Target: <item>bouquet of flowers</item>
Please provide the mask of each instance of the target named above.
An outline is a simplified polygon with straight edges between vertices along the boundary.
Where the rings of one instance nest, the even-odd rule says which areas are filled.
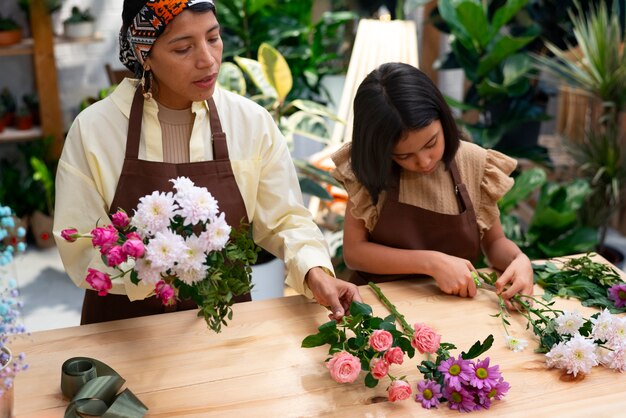
[[[15,375],[20,371],[26,370],[25,357],[23,353],[14,356],[10,350],[9,344],[13,338],[26,332],[21,320],[22,302],[20,298],[16,280],[9,277],[5,267],[13,260],[14,254],[25,251],[25,244],[17,239],[25,237],[25,230],[21,227],[16,227],[11,209],[0,205],[0,399],[4,396],[5,392],[11,389]]]
[[[219,213],[217,200],[203,187],[197,187],[189,178],[180,177],[171,181],[176,192],[155,192],[141,198],[132,219],[121,209],[112,216],[113,225],[97,226],[89,233],[80,233],[74,228],[64,229],[61,234],[64,239],[71,242],[82,238],[91,240],[94,247],[99,249],[104,263],[116,271],[114,275],[89,267],[85,281],[102,296],[106,296],[112,285],[111,280],[129,275],[132,282],[136,284],[140,282],[154,286],[154,294],[166,305],[172,304],[178,298],[192,298],[199,306],[198,316],[203,316],[211,329],[220,333],[221,326],[227,324],[226,318],[232,319],[233,297],[249,293],[252,287],[250,265],[255,262],[258,250],[248,233],[246,224],[239,229],[233,229],[226,223],[224,212]]]
[[[354,301],[350,308],[350,315],[344,316],[340,322],[331,321],[319,326],[318,333],[305,337],[301,347],[309,348],[329,344],[329,358],[326,365],[333,380],[339,383],[353,383],[362,371],[367,372],[363,383],[372,389],[385,377],[390,381],[387,391],[388,400],[392,402],[408,399],[412,393],[412,388],[405,376],[395,376],[392,372],[393,365],[403,364],[405,355],[413,359],[416,350],[421,354],[427,354],[427,359],[421,361],[417,368],[426,378],[417,384],[416,402],[428,409],[447,401],[450,408],[466,412],[490,407],[492,400],[502,398],[510,387],[500,374],[498,366],[489,366],[489,357],[475,363],[470,361],[488,350],[494,341],[491,335],[483,342],[478,341],[467,352],[463,352],[456,358],[449,352],[457,347],[452,344],[441,341],[441,336],[426,324],[416,323],[412,328],[403,316],[374,283],[368,284],[392,314],[384,318],[374,317],[371,306]],[[401,324],[402,330],[396,329],[396,320]],[[431,354],[436,354],[436,360],[430,361]]]
[[[575,377],[579,374],[588,374],[595,365],[603,365],[614,370],[622,372],[626,370],[626,318],[614,315],[607,309],[585,318],[577,312],[562,311],[553,308],[554,301],[548,301],[530,296],[515,295],[514,300],[516,308],[527,321],[527,328],[531,328],[539,340],[536,352],[545,353],[547,367],[562,369]],[[510,335],[508,328],[511,324],[508,320],[509,315],[503,300],[499,297],[499,311],[495,316],[500,317],[507,337],[507,345],[511,350],[520,351],[526,347],[527,341]],[[495,284],[496,274],[480,274],[486,283]]]

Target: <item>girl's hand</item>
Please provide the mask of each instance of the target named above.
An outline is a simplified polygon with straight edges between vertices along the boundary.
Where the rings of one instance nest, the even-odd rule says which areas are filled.
[[[508,309],[513,307],[509,300],[517,294],[526,295],[533,295],[533,272],[532,265],[528,257],[521,252],[509,265],[495,283],[496,292],[502,296]],[[507,288],[505,287],[511,285]]]
[[[445,293],[455,295],[462,297],[474,297],[476,293],[476,285],[471,274],[475,269],[470,261],[461,258],[440,253],[440,257],[436,262],[433,270],[430,275],[434,278],[439,288]]]

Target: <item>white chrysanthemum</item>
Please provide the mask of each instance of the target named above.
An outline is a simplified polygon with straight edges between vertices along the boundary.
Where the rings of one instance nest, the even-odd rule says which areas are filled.
[[[603,362],[604,365],[612,369],[617,371],[622,372],[626,371],[626,346],[624,344],[613,347],[613,351],[608,352],[605,358],[604,357],[605,362]]]
[[[590,320],[593,325],[592,330],[592,335],[595,340],[608,341],[614,333],[613,328],[613,317],[610,312],[605,308],[598,316],[597,318],[591,318]]]
[[[175,198],[178,199],[184,197],[188,191],[194,187],[194,182],[187,177],[177,177],[179,178],[169,180],[173,183],[174,190],[175,188],[177,191]]]
[[[203,280],[206,276],[207,271],[209,266],[204,265],[197,269],[191,269],[185,270],[176,268],[175,272],[178,278],[182,281],[190,285]]]
[[[609,343],[613,345],[626,345],[626,317],[620,317],[613,315],[612,322],[612,334],[609,338]]]
[[[583,317],[576,311],[572,312],[565,311],[563,314],[554,319],[556,326],[557,332],[561,335],[575,335],[579,333],[579,328],[583,325],[585,321]]]
[[[504,338],[506,338],[506,346],[511,350],[515,352],[520,352],[524,350],[528,344],[526,340],[512,336],[508,335]]]
[[[138,275],[138,278],[143,282],[154,285],[161,280],[160,270],[153,267],[150,261],[145,258],[138,258],[134,268]]]
[[[578,373],[582,373],[586,374],[590,372],[592,367],[598,365],[598,359],[596,353],[596,346],[592,340],[585,338],[580,335],[576,335],[569,341],[565,344],[568,350],[564,360],[564,368],[566,368],[568,374],[573,374],[575,377]]]
[[[179,209],[175,212],[184,218],[184,225],[194,225],[200,222],[206,222],[213,219],[217,215],[218,209],[218,201],[210,194],[206,188],[194,187],[185,192],[184,196],[178,198]]]
[[[146,245],[146,253],[145,258],[151,262],[152,268],[159,269],[164,272],[174,267],[176,263],[184,257],[184,252],[186,248],[184,240],[181,236],[176,234],[167,228],[165,231],[156,233],[155,237]]]
[[[132,220],[131,224],[141,230],[143,235],[153,235],[168,228],[170,224],[170,220],[173,216],[177,207],[172,193],[160,193],[155,191],[150,195],[145,196],[141,198]]]
[[[559,342],[553,346],[549,352],[545,354],[547,366],[551,368],[563,368],[564,361],[568,353],[568,349],[564,342]]]
[[[230,237],[231,227],[226,222],[224,213],[222,212],[219,216],[214,218],[213,221],[205,226],[205,231],[200,235],[200,239],[204,241],[204,245],[211,251],[217,251],[222,250],[227,243]]]
[[[207,256],[204,241],[194,235],[192,235],[185,240],[186,247],[184,251],[184,255],[178,263],[178,269],[187,270],[200,269],[205,262]]]

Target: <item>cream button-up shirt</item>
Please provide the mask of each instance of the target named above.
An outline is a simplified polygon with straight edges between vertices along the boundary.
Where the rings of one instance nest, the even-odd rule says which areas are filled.
[[[310,213],[303,205],[297,177],[285,140],[267,111],[248,99],[217,88],[213,96],[226,137],[233,171],[245,204],[248,217],[253,223],[253,235],[256,243],[283,260],[287,269],[287,284],[302,294],[312,298],[310,290],[304,285],[304,277],[311,268],[318,266],[332,270],[328,249],[320,230],[313,221]],[[136,80],[125,79],[110,96],[84,110],[75,120],[70,128],[58,166],[56,180],[56,203],[54,221],[55,238],[66,271],[77,286],[90,289],[85,280],[88,267],[115,274],[113,270],[104,265],[98,251],[92,247],[90,240],[84,239],[69,244],[60,237],[61,230],[72,227],[84,233],[99,225],[111,223],[109,214],[124,160],[129,116]],[[158,106],[154,100],[147,100],[144,106],[139,158],[151,161],[163,161],[162,137],[158,117]],[[191,162],[213,160],[208,109],[205,102],[193,102],[192,108],[195,118],[189,145]],[[153,291],[152,287],[132,284],[129,279],[115,278],[111,293],[128,295],[131,300],[143,299]]]

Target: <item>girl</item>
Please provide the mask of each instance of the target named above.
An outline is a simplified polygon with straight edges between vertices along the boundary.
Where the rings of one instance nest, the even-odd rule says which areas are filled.
[[[360,85],[354,100],[354,125],[352,142],[345,145],[332,156],[336,166],[333,174],[345,187],[349,195],[345,217],[343,254],[347,265],[357,272],[353,281],[362,285],[368,280],[385,281],[419,275],[432,276],[442,292],[472,298],[477,290],[471,274],[482,250],[493,267],[504,272],[495,284],[507,303],[514,294],[533,294],[533,274],[530,261],[513,242],[505,237],[500,223],[497,202],[510,188],[514,181],[508,176],[516,166],[515,160],[493,150],[486,150],[476,145],[462,140],[450,110],[440,92],[424,73],[408,64],[388,63],[371,72]]]
[[[98,221],[102,224],[110,223],[109,214],[121,208],[130,214],[137,206],[139,198],[156,190],[171,191],[169,179],[187,175],[198,186],[205,187],[215,196],[230,225],[237,226],[241,219],[252,222],[254,240],[270,252],[284,259],[288,270],[288,283],[300,292],[316,298],[319,303],[331,309],[334,318],[340,318],[352,300],[361,300],[355,286],[334,278],[327,247],[319,230],[302,204],[297,178],[286,143],[269,114],[251,101],[215,87],[221,63],[223,45],[213,0],[124,0],[120,38],[120,59],[138,78],[125,79],[109,97],[89,107],[76,118],[68,134],[58,168],[56,182],[55,234],[58,248],[68,274],[79,287],[88,287],[85,278],[88,267],[106,270],[97,252],[86,239],[69,245],[57,232],[71,225],[81,231],[88,230]],[[153,296],[148,298],[151,288],[116,279],[108,297],[99,297],[94,290],[86,289],[81,324],[160,313],[167,309]],[[194,309],[195,303],[179,303],[174,309]]]

